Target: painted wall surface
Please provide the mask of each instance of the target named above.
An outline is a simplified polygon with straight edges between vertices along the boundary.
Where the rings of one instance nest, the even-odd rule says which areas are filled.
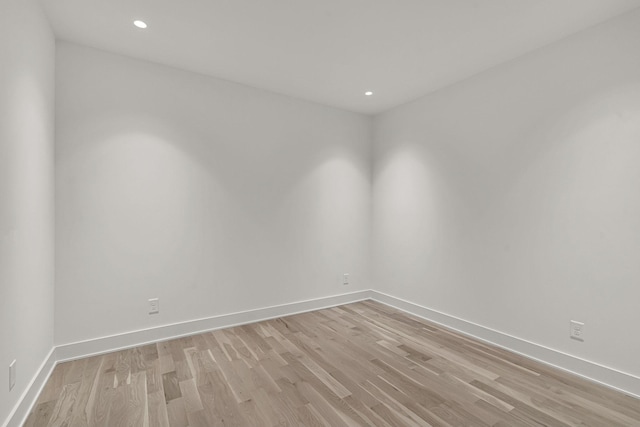
[[[373,246],[374,289],[469,321],[640,377],[640,341],[636,335],[640,321],[640,57],[640,11],[636,11],[395,109],[375,118]],[[584,343],[569,339],[569,321],[573,319],[586,322]]]
[[[56,251],[56,344],[62,344],[157,326],[370,288],[370,118],[219,80],[66,43],[58,43],[56,76]],[[160,297],[160,315],[148,315],[147,299]],[[350,273],[351,285],[342,286],[342,273]]]
[[[53,35],[36,0],[3,0],[0,4],[0,424],[4,423],[10,412],[26,389],[53,346],[54,265],[53,172],[54,110],[54,65],[55,45]],[[9,365],[13,359],[17,359],[15,388],[9,392]]]

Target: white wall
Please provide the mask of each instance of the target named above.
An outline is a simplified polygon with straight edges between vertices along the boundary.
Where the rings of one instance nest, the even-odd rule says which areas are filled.
[[[374,136],[374,288],[397,297],[606,366],[640,376],[638,325],[640,321],[640,38],[640,11],[636,11],[376,117]],[[568,338],[570,318],[586,322],[586,340],[582,343]]]
[[[194,74],[66,43],[58,43],[56,76],[56,243],[56,344],[61,344],[194,319],[332,295],[370,288],[370,118]],[[160,315],[147,315],[147,298],[160,297]],[[342,273],[350,273],[353,284],[343,287]]]
[[[53,197],[54,38],[37,2],[32,0],[3,0],[0,4],[0,425],[4,422],[37,372],[53,346],[53,278],[54,274],[53,243],[54,232]],[[9,365],[13,359],[17,360],[17,380],[15,388],[9,393]]]

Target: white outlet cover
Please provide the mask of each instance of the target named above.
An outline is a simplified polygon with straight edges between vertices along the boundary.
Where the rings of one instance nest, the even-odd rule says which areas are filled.
[[[580,341],[584,341],[584,323],[582,322],[571,320],[570,323],[570,338]]]
[[[13,360],[10,365],[9,368],[9,390],[11,390],[15,387],[16,379],[16,360]]]
[[[159,313],[159,298],[148,299],[149,307],[149,314],[155,314]]]
[[[343,285],[348,285],[349,283],[349,275],[350,274],[346,273],[344,274],[343,275]]]

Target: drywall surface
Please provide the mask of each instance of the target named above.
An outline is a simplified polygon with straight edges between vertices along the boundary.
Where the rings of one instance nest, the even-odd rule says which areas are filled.
[[[58,43],[56,77],[56,251],[56,344],[62,344],[202,318],[369,289],[370,231],[370,118],[143,61],[135,60],[67,43]],[[148,315],[147,299],[160,298],[160,314]],[[350,274],[350,285],[343,286],[342,273]]]
[[[26,390],[53,346],[54,208],[53,161],[54,129],[54,38],[37,2],[32,0],[3,0],[0,4],[0,425],[3,424]],[[9,392],[9,364],[16,359],[16,386]]]
[[[640,377],[640,342],[636,335],[640,312],[640,86],[640,11],[635,11],[374,118],[374,128],[373,250],[374,289],[394,296],[526,340]],[[584,342],[569,339],[569,320],[585,322]]]

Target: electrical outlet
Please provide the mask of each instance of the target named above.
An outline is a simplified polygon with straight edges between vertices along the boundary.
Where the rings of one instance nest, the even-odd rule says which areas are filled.
[[[16,360],[13,360],[10,365],[9,368],[9,388],[10,392],[14,387],[16,382]]]
[[[343,285],[349,285],[349,275],[350,274],[347,273],[343,274]]]
[[[159,298],[148,299],[149,307],[149,314],[158,314],[159,312]]]
[[[570,338],[580,341],[584,341],[584,323],[572,320],[570,322]]]

